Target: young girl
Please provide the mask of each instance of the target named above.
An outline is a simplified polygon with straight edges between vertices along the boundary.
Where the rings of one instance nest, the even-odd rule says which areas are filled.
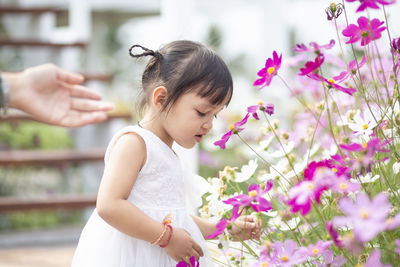
[[[153,51],[138,45],[133,45],[129,51],[132,57],[152,56],[142,76],[143,94],[142,106],[145,112],[142,120],[136,126],[129,126],[121,130],[112,138],[105,155],[105,168],[98,194],[97,206],[82,232],[72,263],[72,267],[155,267],[174,266],[180,261],[188,261],[193,256],[200,261],[200,266],[206,266],[211,258],[207,256],[205,238],[216,230],[216,225],[194,216],[189,215],[185,202],[184,188],[191,178],[185,174],[178,157],[172,148],[174,142],[186,148],[191,148],[203,138],[211,129],[213,119],[221,109],[229,103],[232,95],[232,77],[225,63],[214,51],[200,44],[189,41],[176,41],[166,45],[158,51]],[[240,235],[241,240],[256,237],[260,232],[260,225],[252,216],[242,216],[230,230],[232,235]],[[132,53],[134,47],[144,50],[139,54]]]

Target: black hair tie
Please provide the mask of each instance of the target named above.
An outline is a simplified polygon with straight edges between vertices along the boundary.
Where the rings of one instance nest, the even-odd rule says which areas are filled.
[[[157,58],[157,59],[161,59],[162,58],[162,54],[160,52],[151,50],[151,49],[146,48],[140,45],[134,45],[129,48],[129,53],[131,57],[137,58],[145,56],[153,56]],[[144,52],[139,54],[135,54],[131,51],[136,47],[137,47],[141,48]]]

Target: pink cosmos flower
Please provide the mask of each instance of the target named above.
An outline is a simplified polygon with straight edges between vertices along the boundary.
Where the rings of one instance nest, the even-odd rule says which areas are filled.
[[[400,239],[396,239],[395,242],[396,247],[395,252],[399,254],[400,256]]]
[[[274,105],[270,103],[267,103],[265,104],[261,102],[260,103],[256,105],[250,106],[247,108],[247,112],[251,114],[256,120],[259,120],[259,118],[257,114],[257,110],[260,110],[270,115],[272,115],[274,112]]]
[[[366,262],[364,266],[365,267],[393,267],[390,265],[382,264],[380,260],[381,256],[381,253],[379,249],[375,249],[370,255],[370,256]]]
[[[308,256],[315,257],[317,257],[325,252],[333,243],[333,241],[326,241],[318,240],[317,243],[309,245],[307,248],[307,252]]]
[[[240,121],[235,123],[231,126],[229,131],[222,136],[221,139],[213,143],[214,145],[218,146],[222,149],[225,149],[226,145],[232,134],[236,134],[245,129],[240,127],[247,123],[247,121],[250,115],[248,112],[245,117]]]
[[[248,206],[252,207],[254,211],[259,212],[263,211],[265,212],[271,210],[272,206],[270,202],[263,197],[273,186],[272,180],[268,180],[263,189],[261,188],[260,184],[253,184],[249,185],[248,190],[248,194],[240,194],[228,199],[223,201],[226,204],[228,204],[238,208],[242,207],[244,208]],[[238,216],[237,214],[238,210],[237,208],[236,213],[232,210],[232,217],[237,218]]]
[[[330,188],[333,192],[344,193],[354,192],[356,191],[360,188],[360,184],[352,182],[346,177],[344,176],[339,176],[341,177],[337,177],[337,179],[333,179],[331,180],[332,184],[331,183]]]
[[[277,241],[270,246],[273,248],[271,259],[277,266],[286,267],[293,266],[297,264],[301,264],[307,260],[307,256],[306,249],[302,247],[300,248],[297,247],[297,243],[293,240],[287,239],[284,243]]]
[[[195,256],[191,256],[189,262],[191,263],[186,263],[185,261],[181,261],[175,266],[178,267],[199,267],[199,261],[195,259]]]
[[[319,54],[322,49],[331,49],[335,44],[335,40],[333,39],[331,39],[329,43],[324,45],[319,45],[315,42],[310,42],[310,46],[309,48],[303,44],[296,44],[295,47],[291,48],[296,52],[306,52],[310,51],[311,52],[315,52]]]
[[[327,250],[322,253],[324,263],[322,264],[319,262],[312,262],[318,267],[338,267],[342,266],[346,263],[346,259],[341,255],[339,255],[335,257],[332,251],[331,250]]]
[[[300,68],[300,73],[297,74],[303,76],[311,73],[316,71],[321,66],[324,61],[324,55],[322,54],[318,54],[320,55],[317,55],[314,61],[309,61],[305,63],[305,67],[304,68]]]
[[[378,19],[374,19],[370,21],[366,17],[362,16],[357,21],[359,26],[352,24],[348,25],[342,32],[343,35],[351,38],[345,43],[354,43],[361,39],[361,46],[364,46],[368,44],[372,41],[381,38],[381,32],[385,30],[387,27],[381,26],[384,22]]]
[[[282,54],[278,57],[277,51],[273,51],[273,58],[269,58],[266,60],[265,67],[260,70],[260,71],[256,74],[262,78],[256,80],[253,85],[256,86],[262,86],[258,88],[261,89],[267,86],[271,83],[272,79],[277,73],[281,65],[282,61]]]
[[[319,74],[314,73],[311,73],[307,74],[307,78],[308,77],[315,80],[319,81],[323,81],[328,84],[328,87],[333,88],[334,88],[345,93],[349,95],[354,95],[352,94],[356,92],[356,89],[354,88],[347,88],[343,87],[336,83],[337,82],[333,79],[327,79],[318,75]]]
[[[347,69],[347,70],[342,72],[338,75],[332,78],[335,81],[339,83],[352,77],[356,74],[357,70],[357,64],[356,60],[353,60],[348,64]],[[358,67],[361,68],[366,62],[366,58],[365,55],[359,63],[358,62]]]
[[[360,5],[356,11],[356,12],[360,12],[366,9],[366,8],[379,9],[378,3],[384,5],[389,5],[395,3],[395,0],[358,0],[360,1]],[[348,2],[353,2],[357,0],[355,0],[345,0]]]
[[[388,200],[387,194],[383,193],[378,194],[374,199],[370,200],[368,196],[363,192],[358,194],[355,203],[349,198],[347,197],[340,199],[338,203],[341,211],[346,215],[334,217],[332,222],[334,227],[352,226],[355,237],[359,242],[367,242],[374,238],[376,235],[385,230],[385,220],[389,213],[392,207]]]

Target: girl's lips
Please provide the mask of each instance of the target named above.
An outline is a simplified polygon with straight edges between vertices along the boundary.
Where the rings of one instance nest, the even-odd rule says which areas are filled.
[[[201,142],[203,135],[195,135],[195,138],[197,142]]]

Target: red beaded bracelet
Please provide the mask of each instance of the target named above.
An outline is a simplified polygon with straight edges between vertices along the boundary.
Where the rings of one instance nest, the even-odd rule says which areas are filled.
[[[173,233],[173,228],[170,224],[166,224],[166,225],[170,230],[169,236],[168,237],[166,241],[163,245],[160,245],[161,248],[164,248],[168,245]]]

